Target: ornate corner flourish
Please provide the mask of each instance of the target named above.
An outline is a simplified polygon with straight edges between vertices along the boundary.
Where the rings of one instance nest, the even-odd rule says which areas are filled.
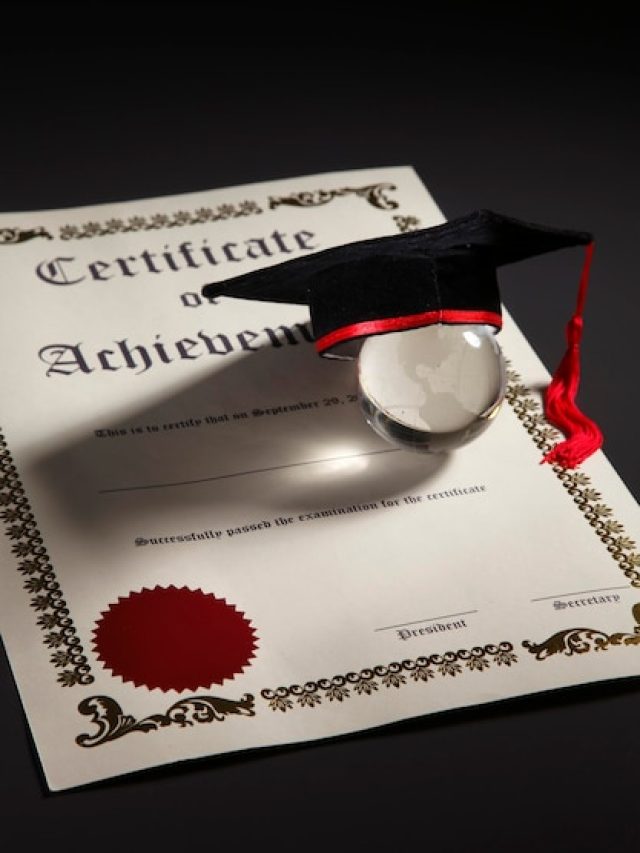
[[[576,654],[582,654],[592,651],[606,651],[612,646],[621,646],[640,645],[640,603],[636,603],[631,610],[636,623],[632,633],[619,632],[608,634],[598,629],[586,628],[573,628],[559,631],[539,644],[526,639],[522,644],[539,662],[560,653],[570,656]]]
[[[298,706],[312,708],[321,704],[323,700],[342,702],[353,695],[371,695],[381,687],[399,689],[410,681],[426,683],[437,675],[455,677],[463,672],[463,667],[468,671],[482,672],[493,665],[510,666],[519,661],[510,642],[501,642],[467,650],[449,651],[441,655],[436,654],[361,670],[359,673],[352,672],[329,679],[324,678],[299,685],[262,690],[261,695],[272,710],[286,712],[294,707],[294,701]]]
[[[112,698],[105,696],[92,696],[81,701],[78,706],[79,713],[91,717],[91,721],[99,728],[94,735],[84,733],[76,736],[76,743],[84,748],[94,747],[119,738],[134,732],[146,733],[173,725],[183,728],[197,724],[221,722],[229,715],[255,716],[253,695],[244,694],[240,700],[231,700],[219,697],[207,696],[194,696],[180,700],[169,707],[165,713],[154,714],[139,720],[128,714],[124,714],[120,705]]]
[[[24,242],[39,237],[47,239],[53,239],[51,235],[42,225],[31,229],[22,229],[18,227],[4,227],[0,228],[0,245],[13,245]]]
[[[18,570],[25,576],[24,587],[31,596],[31,607],[39,614],[37,623],[44,633],[43,643],[52,651],[50,662],[60,670],[57,680],[62,686],[90,685],[94,680],[68,608],[55,574],[15,465],[2,433],[0,431],[0,518],[4,524],[6,536],[13,542],[11,549],[18,562]]]
[[[591,480],[584,472],[569,471],[556,464],[551,468],[611,556],[617,563],[633,587],[640,588],[640,554],[636,549],[636,543],[626,535],[622,524],[612,518],[613,510],[602,502],[601,494],[593,488]],[[506,395],[507,401],[538,448],[545,454],[562,438],[559,432],[546,421],[540,402],[526,386],[522,384],[522,377],[510,368],[506,373],[509,380]]]
[[[281,205],[287,205],[301,207],[312,207],[324,205],[338,198],[350,195],[365,199],[371,205],[382,210],[390,210],[395,209],[399,206],[397,201],[389,198],[386,193],[397,189],[395,185],[390,183],[380,183],[357,188],[346,187],[329,190],[322,189],[311,191],[302,191],[298,193],[294,193],[281,197],[269,197],[269,209],[272,210]]]

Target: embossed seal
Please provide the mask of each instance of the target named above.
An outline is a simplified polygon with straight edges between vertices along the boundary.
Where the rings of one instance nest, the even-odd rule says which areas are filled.
[[[103,611],[94,631],[94,651],[107,669],[127,682],[153,689],[183,691],[209,687],[234,678],[250,663],[257,645],[255,632],[246,616],[226,601],[200,589],[178,588],[172,585],[168,587],[144,588],[119,599]]]

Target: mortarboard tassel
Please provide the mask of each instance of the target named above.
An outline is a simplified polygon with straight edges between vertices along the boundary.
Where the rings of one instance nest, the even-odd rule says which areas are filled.
[[[573,468],[578,466],[603,445],[603,435],[597,424],[580,410],[575,402],[580,382],[580,345],[583,329],[583,316],[594,246],[593,242],[586,246],[585,259],[581,276],[575,313],[567,325],[567,349],[545,393],[545,412],[547,419],[565,435],[565,439],[544,456],[542,462],[556,463],[566,468]]]

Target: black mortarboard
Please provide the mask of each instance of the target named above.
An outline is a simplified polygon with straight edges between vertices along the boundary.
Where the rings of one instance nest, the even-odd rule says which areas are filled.
[[[346,355],[354,352],[339,345],[365,336],[441,323],[487,324],[501,327],[501,307],[496,275],[496,267],[566,247],[589,244],[593,238],[589,233],[554,229],[530,224],[482,210],[432,228],[347,244],[246,274],[224,282],[206,285],[202,292],[206,296],[226,296],[248,299],[309,305],[313,332],[318,352],[329,355]]]
[[[502,323],[500,298],[496,275],[497,267],[563,248],[580,245],[589,246],[576,313],[569,326],[570,348],[554,379],[555,391],[550,387],[551,397],[561,398],[560,413],[553,422],[570,435],[576,425],[573,399],[569,415],[569,389],[575,398],[578,371],[577,352],[593,237],[586,232],[548,228],[482,210],[431,228],[342,245],[203,287],[203,294],[208,297],[225,296],[262,301],[309,304],[316,349],[323,355],[346,356],[357,354],[359,340],[367,336],[437,324],[488,324],[500,328]],[[560,459],[557,453],[553,460],[569,465],[578,463]]]

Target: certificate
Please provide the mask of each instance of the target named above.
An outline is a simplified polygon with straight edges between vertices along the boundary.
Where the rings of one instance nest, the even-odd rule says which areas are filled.
[[[48,784],[54,791],[166,763],[251,748],[315,740],[439,711],[572,685],[640,674],[640,518],[636,503],[600,451],[575,471],[538,463],[559,437],[545,420],[539,395],[549,376],[509,315],[498,339],[509,363],[507,399],[491,427],[474,442],[450,454],[418,455],[388,445],[368,428],[359,410],[355,363],[322,360],[313,348],[306,307],[202,297],[202,285],[344,243],[439,224],[444,218],[411,167],[334,173],[112,205],[0,215],[0,252],[3,290],[0,443],[0,628]]]

